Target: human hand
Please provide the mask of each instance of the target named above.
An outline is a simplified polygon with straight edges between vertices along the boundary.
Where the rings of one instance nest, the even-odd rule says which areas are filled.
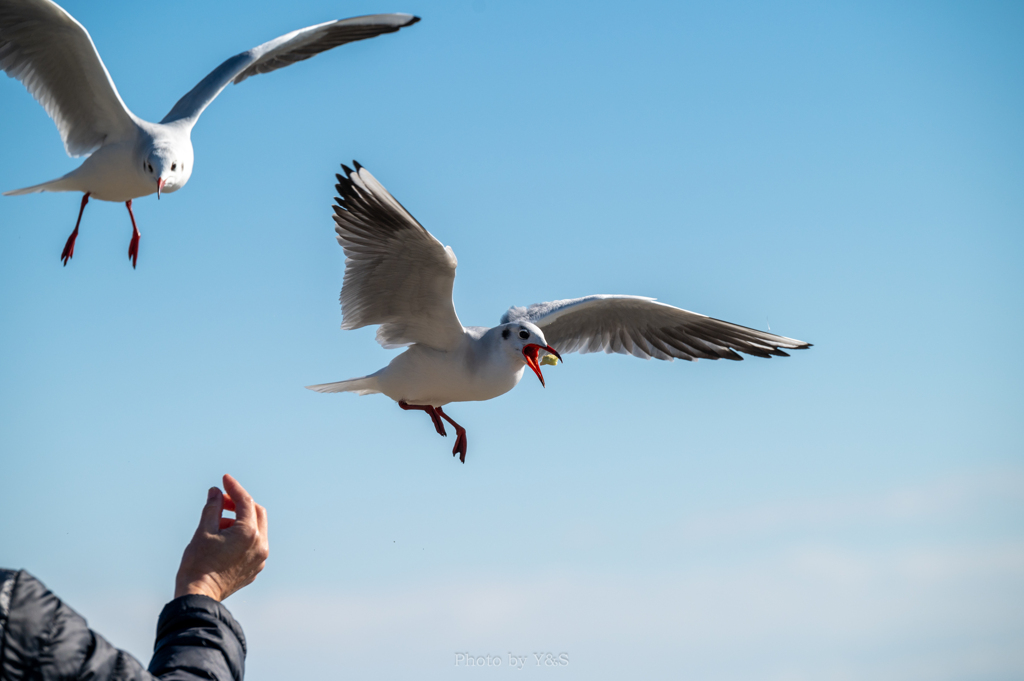
[[[224,494],[216,487],[209,489],[207,502],[203,509],[199,526],[184,552],[175,582],[175,598],[189,594],[202,594],[220,601],[252,582],[263,568],[269,554],[266,510],[255,502],[245,489],[230,475],[223,475]],[[235,511],[236,519],[221,517],[223,510]]]

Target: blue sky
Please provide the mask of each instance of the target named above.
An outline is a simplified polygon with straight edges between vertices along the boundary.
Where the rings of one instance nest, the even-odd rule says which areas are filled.
[[[432,679],[509,675],[507,654],[529,655],[522,676],[573,679],[1010,679],[1024,675],[1024,426],[1021,417],[1024,224],[1024,8],[1014,3],[633,3],[360,2],[85,3],[64,4],[89,30],[128,107],[153,121],[224,58],[290,30],[335,18],[387,11],[415,12],[421,24],[231,86],[207,109],[194,132],[195,172],[180,193],[134,202],[142,238],[138,270],[127,263],[130,222],[122,204],[89,203],[72,263],[59,263],[81,196],[60,194],[0,198],[0,449],[6,485],[0,499],[0,564],[31,569],[114,642],[147,659],[153,626],[209,485],[230,471],[270,510],[271,560],[256,584],[226,601],[251,639],[247,679],[334,675]],[[632,293],[815,343],[789,359],[674,363],[578,354],[497,400],[447,409],[469,431],[469,456],[461,466],[423,414],[403,412],[383,396],[319,395],[302,386],[368,374],[394,356],[375,345],[372,328],[342,333],[337,300],[344,265],[330,219],[335,171],[357,158],[460,259],[454,302],[464,324],[493,325],[508,306],[597,293]],[[18,82],[0,78],[0,188],[8,190],[52,179],[73,168],[51,121]],[[456,652],[503,656],[503,667],[466,670],[453,666]],[[568,667],[536,667],[534,652],[569,653]]]

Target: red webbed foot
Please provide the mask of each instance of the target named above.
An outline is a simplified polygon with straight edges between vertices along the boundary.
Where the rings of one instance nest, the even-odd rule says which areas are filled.
[[[138,249],[140,240],[140,236],[136,231],[131,240],[128,252],[129,257],[132,262],[133,269],[136,268],[138,253]]]
[[[69,260],[73,257],[74,249],[78,233],[78,227],[76,227],[69,237],[62,252],[61,257],[64,266],[66,266]]]
[[[458,454],[461,462],[465,464],[468,442],[466,431],[463,427],[458,424],[443,412],[442,408],[436,407],[438,414],[456,428],[456,441],[452,451],[453,455]]]

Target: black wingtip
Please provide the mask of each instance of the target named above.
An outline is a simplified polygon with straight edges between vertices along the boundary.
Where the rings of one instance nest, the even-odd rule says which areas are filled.
[[[413,16],[411,19],[405,26],[410,26],[421,21],[421,17],[417,16]]]
[[[363,169],[363,167],[358,161],[354,160],[353,159],[353,164],[357,172]]]

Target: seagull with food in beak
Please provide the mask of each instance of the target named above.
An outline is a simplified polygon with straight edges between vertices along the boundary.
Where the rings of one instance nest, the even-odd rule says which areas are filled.
[[[627,295],[599,295],[510,308],[495,327],[463,327],[456,313],[452,298],[457,260],[451,248],[440,243],[359,163],[352,169],[343,165],[345,176],[337,175],[335,217],[337,238],[347,258],[340,300],[345,330],[380,324],[375,339],[385,348],[408,348],[382,369],[365,377],[306,387],[321,393],[353,392],[362,395],[383,392],[403,409],[426,411],[439,435],[446,436],[443,418],[457,430],[453,452],[464,464],[467,450],[466,430],[442,410],[448,403],[488,400],[508,392],[518,384],[528,366],[544,386],[541,365],[558,363],[566,352],[616,352],[648,359],[743,359],[737,352],[763,357],[788,356],[782,349],[810,348],[806,342],[754,330],[667,305],[650,298]]]

